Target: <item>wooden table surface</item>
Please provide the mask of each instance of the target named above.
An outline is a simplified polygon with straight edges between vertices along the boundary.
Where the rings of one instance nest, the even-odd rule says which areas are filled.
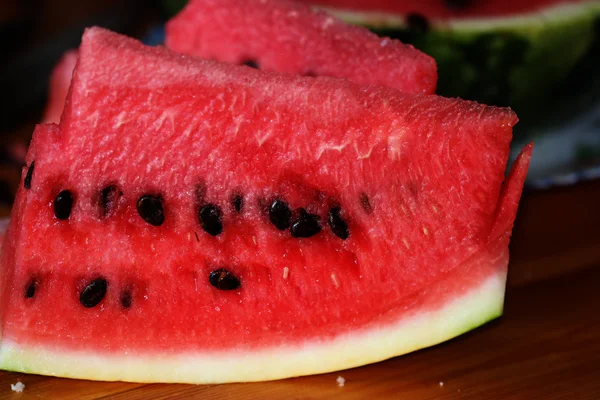
[[[272,382],[199,386],[191,385],[141,384],[81,381],[0,371],[0,398],[113,399],[165,399],[169,398],[236,399],[264,398],[269,399],[499,399],[600,399],[600,179],[570,187],[539,191],[525,191],[511,246],[512,256],[510,267],[505,314],[502,318],[458,338],[434,347],[372,365],[334,373]],[[10,385],[20,381],[26,385],[23,393],[12,392]],[[345,379],[345,386],[339,387],[335,381],[339,375]]]

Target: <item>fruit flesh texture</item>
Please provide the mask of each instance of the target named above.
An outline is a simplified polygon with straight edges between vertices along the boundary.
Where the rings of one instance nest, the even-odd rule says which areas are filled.
[[[56,358],[61,351],[79,351],[84,360],[127,354],[137,360],[154,361],[147,369],[157,372],[162,357],[185,353],[197,361],[206,355],[276,354],[281,345],[300,355],[299,347],[335,341],[388,326],[439,309],[495,277],[501,283],[490,296],[490,308],[460,314],[469,325],[420,333],[429,340],[398,351],[405,352],[444,340],[498,315],[502,305],[508,238],[517,203],[508,203],[507,212],[496,214],[515,116],[510,111],[432,96],[403,94],[391,89],[358,86],[331,78],[302,78],[272,74],[180,56],[163,49],[146,48],[137,42],[96,28],[85,34],[68,104],[60,125],[40,125],[36,130],[27,161],[36,162],[30,190],[20,189],[14,211],[3,253],[3,342],[24,350],[40,346]],[[326,229],[312,238],[297,239],[271,225],[260,202],[275,195],[284,197],[295,211],[301,206],[325,219],[330,201],[342,207],[351,235],[345,242]],[[197,220],[198,184],[203,183],[203,198],[224,209],[223,234],[214,237],[202,231]],[[162,194],[165,201],[165,223],[157,228],[144,222],[134,209],[138,197],[149,192]],[[77,297],[85,284],[101,275],[108,280],[107,296],[94,308],[84,308]],[[109,217],[99,218],[97,196],[108,183],[118,185],[124,194]],[[224,266],[241,278],[239,291],[219,291],[208,283],[209,272]],[[57,221],[52,214],[52,199],[66,187],[75,193],[75,205],[69,221]],[[324,371],[314,363],[276,372],[251,374],[247,362],[245,380],[266,379]],[[3,367],[52,374],[51,370],[17,359],[7,346],[2,355]],[[81,375],[74,367],[67,376],[128,380],[109,365],[94,364],[98,375]],[[326,362],[329,368],[349,367],[399,354],[394,352],[371,358],[350,353],[341,366],[333,359]],[[233,213],[229,204],[232,192],[245,194],[243,214]],[[150,374],[150,379],[200,382],[208,379]],[[40,281],[34,298],[26,299],[22,294],[33,276]],[[131,291],[132,307],[124,310],[119,300],[125,290]],[[368,194],[373,212],[366,213],[360,202],[363,193]],[[524,175],[519,177],[509,197],[519,193]],[[219,382],[243,379],[220,375]],[[501,235],[490,235],[502,221]],[[70,368],[55,364],[60,372]]]
[[[249,0],[242,2],[234,0],[196,0],[190,2],[183,11],[166,24],[166,46],[178,52],[236,64],[241,64],[249,60],[257,62],[261,69],[301,75],[331,76],[345,78],[360,84],[374,84],[392,87],[410,93],[434,93],[437,79],[435,62],[427,55],[397,41],[381,39],[364,28],[347,25],[325,13],[311,11],[308,7],[286,1],[260,0]]]
[[[6,339],[0,349],[0,362],[3,369],[48,375],[97,380],[114,380],[144,382],[221,383],[228,382],[241,382],[276,379],[341,370],[379,361],[435,344],[465,332],[499,316],[502,310],[505,275],[490,275],[483,283],[446,303],[441,309],[425,310],[394,325],[382,325],[329,340],[307,342],[300,345],[261,348],[250,350],[241,347],[228,352],[186,352],[182,353],[163,351],[146,353],[78,351],[50,344],[36,344],[22,345]],[[484,261],[501,261],[495,267],[499,270],[505,270],[506,259],[493,257]]]
[[[359,87],[343,81],[270,75],[267,80],[261,72],[189,59],[158,49],[143,48],[137,42],[93,29],[86,36],[70,99],[61,126],[45,125],[38,129],[27,160],[37,162],[31,190],[22,193],[23,212],[20,236],[29,239],[18,243],[14,286],[15,298],[34,273],[42,274],[39,294],[33,303],[16,302],[9,318],[29,326],[53,298],[69,299],[56,306],[61,319],[46,321],[47,332],[28,332],[41,337],[70,328],[87,339],[73,345],[133,348],[230,347],[282,342],[300,335],[327,337],[369,322],[387,309],[392,319],[401,292],[403,303],[482,247],[491,229],[515,119],[511,111],[430,96],[408,96],[392,90]],[[329,203],[340,204],[350,225],[351,238],[345,242],[325,230],[318,236],[301,241],[272,227],[264,215],[259,202],[275,196],[283,196],[294,210],[305,208],[325,219]],[[201,231],[197,221],[194,194],[199,183],[205,186],[204,198],[225,210],[223,234],[215,238]],[[82,310],[76,296],[85,280],[99,274],[110,277],[111,294],[104,300],[105,309]],[[147,192],[159,193],[164,197],[166,222],[158,228],[143,222],[132,203]],[[113,216],[100,220],[94,199],[105,185],[115,182],[124,193]],[[206,281],[209,271],[225,266],[242,278],[242,290],[231,293],[215,291]],[[57,221],[48,205],[60,190],[69,188],[75,193],[76,204],[68,222]],[[229,195],[240,190],[246,193],[246,209],[240,217],[230,211]],[[117,294],[130,285],[136,306],[124,311],[119,307]],[[364,192],[369,196],[374,212],[367,214],[358,201]],[[106,330],[104,319],[122,332],[117,336]],[[291,271],[286,285],[282,272],[287,265]],[[170,333],[159,331],[171,325]]]
[[[305,8],[282,3],[275,7],[235,3],[235,7],[226,2],[209,5],[205,0],[198,5],[190,5],[192,9],[168,25],[167,45],[177,51],[234,63],[241,63],[253,59],[262,59],[261,68],[300,74],[320,72],[321,75],[342,77],[364,84],[378,84],[398,88],[405,91],[433,93],[436,87],[437,75],[435,62],[428,56],[396,41],[389,43],[389,48],[381,52],[381,41],[362,29],[344,27],[339,21],[333,22],[323,15],[313,13]],[[221,11],[227,13],[234,9],[246,16],[249,10],[243,7],[252,6],[253,13],[262,6],[268,10],[265,14],[277,12],[296,12],[299,16],[291,25],[288,20],[280,25],[268,26],[271,32],[262,32],[251,26],[247,32],[243,32],[243,25],[249,22],[245,16],[237,25],[240,32],[232,30],[229,25],[219,30],[210,14],[194,15],[198,9],[211,6],[227,7]],[[42,122],[59,123],[77,56],[77,50],[70,50],[63,55],[53,70],[50,80],[49,97]],[[190,38],[199,36],[197,30],[201,26],[208,30],[212,25],[211,38],[199,47],[202,40]],[[332,39],[333,35],[345,29],[349,30],[351,37]],[[354,54],[350,63],[344,58],[353,53],[365,52],[363,60],[354,65],[360,54]],[[279,34],[280,43],[274,46],[272,35],[277,35],[276,29],[281,29],[284,34]],[[312,40],[318,42],[298,47],[294,42]],[[318,24],[332,24],[330,33]],[[230,35],[234,35],[235,45],[225,42]],[[264,15],[251,19],[254,24],[264,19]],[[194,20],[204,18],[212,23]],[[366,60],[378,60],[371,65]],[[230,21],[232,16],[228,16],[225,20]],[[392,72],[381,73],[384,69]],[[283,47],[287,53],[281,53]],[[211,13],[216,11],[210,7]],[[311,26],[312,30],[305,27]]]
[[[462,293],[453,292],[453,298],[438,309],[424,310],[390,325],[381,325],[369,330],[356,331],[353,335],[343,336],[330,341],[310,342],[300,348],[294,346],[248,351],[241,349],[232,352],[188,353],[181,356],[156,352],[144,355],[104,354],[93,352],[78,352],[54,346],[21,346],[4,339],[0,348],[0,362],[3,368],[19,371],[80,378],[110,380],[123,380],[147,382],[183,382],[202,383],[265,380],[338,370],[381,360],[434,344],[469,330],[501,314],[508,257],[507,246],[532,150],[531,145],[526,147],[516,161],[503,187],[487,249],[475,255],[461,265],[470,277],[485,276],[483,281],[466,290],[464,276],[454,276],[435,285],[435,290],[440,293],[452,286],[452,281],[462,281]]]
[[[420,0],[373,0],[369,1],[361,0],[301,0],[299,2],[352,10],[369,11],[383,11],[396,14],[405,15],[410,13],[423,15],[440,20],[470,18],[499,17],[530,13],[541,10],[559,4],[576,4],[590,2],[590,0],[544,0],[510,1],[501,0],[491,1],[445,0],[424,1]]]
[[[433,344],[473,328],[501,314],[507,256],[506,246],[515,216],[532,149],[529,145],[516,161],[503,187],[496,213],[495,223],[489,242],[498,244],[498,248],[489,247],[487,253],[474,258],[470,270],[477,270],[476,263],[494,265],[492,254],[497,259],[495,269],[499,274],[478,287],[479,293],[467,293],[428,316],[426,311],[410,324],[402,324],[395,329],[388,327],[372,333],[365,339],[359,334],[349,340],[343,339],[306,349],[304,354],[286,354],[286,349],[280,349],[276,369],[265,367],[273,357],[272,352],[265,361],[259,352],[246,355],[244,364],[236,354],[230,354],[228,358],[222,355],[205,360],[192,357],[185,359],[174,357],[160,357],[160,362],[155,354],[148,359],[123,356],[106,357],[45,347],[14,347],[4,339],[0,350],[0,359],[3,367],[12,370],[73,377],[114,380],[185,382],[204,382],[245,381],[261,379],[269,379],[335,370],[377,361],[388,357],[392,354],[400,354]],[[5,232],[7,220],[3,220],[0,229],[2,237]],[[360,356],[353,355],[351,349],[360,349]],[[467,320],[456,316],[466,315],[464,310],[469,310]],[[111,365],[111,368],[102,368],[97,365]],[[311,360],[319,360],[318,366]]]

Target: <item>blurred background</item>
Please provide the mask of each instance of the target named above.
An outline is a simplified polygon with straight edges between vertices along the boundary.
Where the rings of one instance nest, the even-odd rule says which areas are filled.
[[[0,122],[0,207],[6,209],[10,207],[19,180],[24,156],[35,124],[42,120],[48,94],[49,79],[52,70],[65,51],[77,48],[84,28],[93,25],[98,25],[123,33],[142,38],[154,26],[160,25],[161,19],[157,2],[130,0],[125,2],[112,0],[81,1],[75,0],[1,0],[0,7],[0,91],[6,95],[2,102]]]
[[[600,263],[600,106],[600,1],[574,1],[593,5],[581,13],[547,14],[543,9],[530,25],[512,23],[509,2],[525,8],[528,2],[468,1],[443,1],[421,2],[410,0],[394,2],[402,13],[386,18],[369,19],[367,10],[358,7],[351,16],[338,6],[344,0],[298,0],[316,6],[325,7],[352,22],[366,25],[378,34],[399,38],[420,48],[437,58],[440,76],[439,93],[514,108],[522,119],[515,132],[514,151],[532,139],[537,143],[512,245],[514,267],[511,271],[511,281],[516,284],[542,276],[558,274],[565,270]],[[25,153],[35,124],[43,120],[57,120],[63,100],[53,102],[59,105],[58,114],[48,106],[50,75],[57,63],[70,62],[65,52],[77,48],[83,29],[88,26],[99,25],[140,39],[153,45],[162,43],[164,22],[184,6],[185,0],[122,1],[104,0],[85,2],[74,0],[1,0],[0,5],[0,91],[6,95],[2,102],[0,122],[0,215],[8,216],[20,177]],[[481,12],[469,7],[501,3],[504,23],[489,25],[476,23]],[[448,9],[441,11],[428,5],[441,3]],[[403,3],[416,5],[414,9],[401,11]],[[462,22],[455,26],[446,21],[449,17]],[[552,0],[535,0],[536,4],[552,4]],[[353,4],[374,4],[378,2],[354,1]],[[70,75],[68,66],[63,78],[69,80]]]

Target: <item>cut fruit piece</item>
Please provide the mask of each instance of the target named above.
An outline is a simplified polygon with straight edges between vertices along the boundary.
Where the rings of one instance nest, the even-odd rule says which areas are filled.
[[[600,80],[596,72],[600,51],[600,2],[596,0],[545,0],[521,1],[491,0],[487,1],[407,0],[300,0],[332,14],[348,22],[365,26],[382,36],[397,38],[418,48],[436,59],[439,73],[438,94],[470,99],[496,105],[511,105],[530,126],[544,124],[556,110],[568,118],[580,111],[581,103],[574,100],[600,92]]]
[[[431,57],[396,40],[382,39],[365,29],[348,25],[324,13],[313,12],[307,7],[285,0],[195,0],[190,2],[182,12],[167,23],[166,30],[166,46],[181,53],[237,64],[245,64],[265,70],[312,76],[329,76],[345,78],[360,84],[374,84],[391,87],[410,93],[434,93],[437,80],[436,64]]]
[[[434,96],[405,94],[390,88],[357,85],[342,79],[300,77],[271,73],[179,55],[163,48],[149,48],[134,40],[97,28],[85,31],[62,123],[37,126],[22,177],[30,182],[19,189],[2,255],[0,367],[17,371],[91,379],[203,383],[264,380],[331,371],[378,361],[447,340],[502,314],[510,230],[531,152],[528,146],[501,190],[516,116],[509,110]]]
[[[254,0],[241,2],[233,0],[212,0],[193,3],[188,9],[167,25],[167,45],[177,51],[207,58],[269,70],[302,75],[323,75],[344,78],[363,84],[378,84],[416,93],[435,93],[437,77],[435,61],[427,55],[396,40],[382,40],[368,30],[348,25],[322,13],[316,13],[303,6],[285,1],[268,1]],[[51,76],[48,101],[42,122],[59,123],[77,56],[75,49],[64,54],[54,69]]]

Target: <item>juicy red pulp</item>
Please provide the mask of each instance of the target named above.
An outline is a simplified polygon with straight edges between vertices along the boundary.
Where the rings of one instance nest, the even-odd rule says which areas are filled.
[[[435,309],[505,270],[507,238],[488,240],[496,224],[497,209],[515,116],[511,111],[435,96],[411,95],[375,86],[359,86],[343,80],[270,74],[243,67],[214,63],[175,54],[163,48],[146,48],[141,43],[98,29],[90,29],[83,40],[69,99],[60,125],[39,125],[34,135],[27,160],[36,162],[30,189],[20,188],[3,254],[3,338],[26,344],[101,352],[191,352],[258,348],[322,340],[388,324]],[[278,198],[290,209],[289,225],[282,231],[270,219],[270,208]],[[72,194],[73,202],[67,220],[55,217],[55,199],[64,189]],[[108,213],[104,213],[104,190],[113,185],[119,188]],[[33,297],[23,296],[33,278],[38,283]],[[153,196],[161,201],[141,202],[143,196]],[[231,200],[240,195],[240,212]]]
[[[250,67],[268,71],[315,77],[324,76],[343,78],[360,84],[389,86],[409,93],[434,93],[437,80],[436,64],[432,58],[412,47],[395,40],[381,38],[364,28],[345,24],[328,14],[316,12],[294,1],[230,0],[191,0],[179,14],[167,23],[165,44],[170,48],[180,53],[236,64],[244,64]]]

